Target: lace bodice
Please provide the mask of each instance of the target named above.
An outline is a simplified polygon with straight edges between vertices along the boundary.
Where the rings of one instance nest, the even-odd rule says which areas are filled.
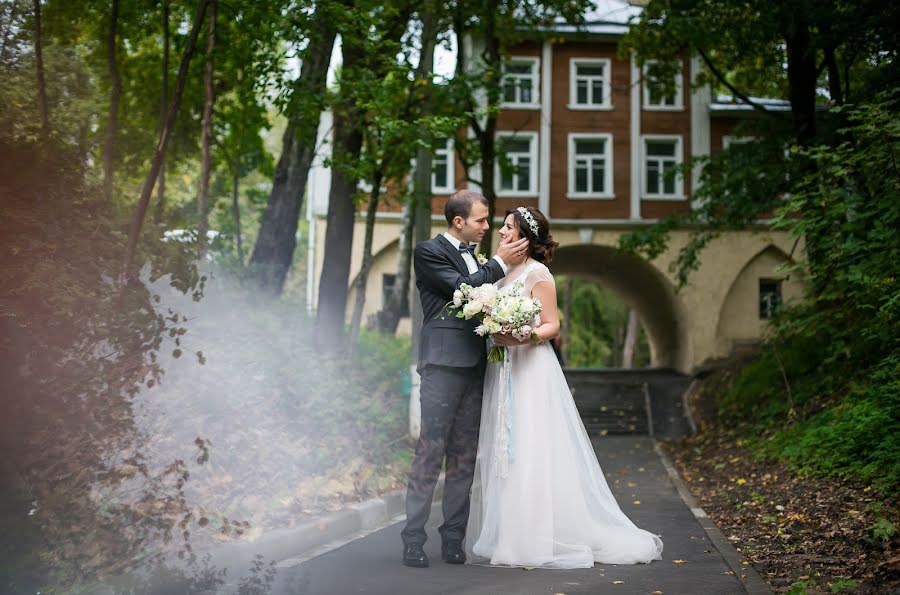
[[[554,279],[548,268],[542,263],[535,261],[530,261],[514,276],[507,276],[497,282],[498,289],[511,285],[520,279],[523,283],[524,287],[523,291],[525,295],[532,295],[532,291],[535,285],[541,282],[546,282],[555,283]]]

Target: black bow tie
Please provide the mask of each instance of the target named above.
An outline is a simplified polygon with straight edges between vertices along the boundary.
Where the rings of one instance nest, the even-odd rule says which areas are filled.
[[[459,252],[462,254],[467,252],[474,257],[474,253],[475,247],[460,243],[458,247]]]

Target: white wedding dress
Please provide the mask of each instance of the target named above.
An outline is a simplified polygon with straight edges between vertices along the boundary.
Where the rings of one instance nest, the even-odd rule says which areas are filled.
[[[465,547],[471,563],[512,566],[555,568],[589,568],[596,562],[614,564],[646,563],[661,558],[663,543],[656,535],[635,526],[619,508],[602,472],[553,349],[547,344],[507,347],[507,363],[487,365],[478,450]],[[542,263],[529,262],[520,274],[527,295],[538,282],[554,280],[548,269]],[[517,279],[503,279],[497,284],[509,286]]]

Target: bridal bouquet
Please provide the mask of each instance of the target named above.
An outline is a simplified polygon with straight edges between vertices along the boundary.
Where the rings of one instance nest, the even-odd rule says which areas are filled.
[[[485,284],[478,287],[463,284],[454,292],[452,308],[460,309],[455,316],[467,319],[478,317],[480,324],[474,331],[480,336],[508,333],[520,341],[524,341],[531,337],[536,318],[540,312],[542,305],[539,299],[521,295],[524,287],[522,281],[517,281],[510,286],[499,290],[492,284]],[[488,354],[488,361],[500,363],[505,360],[505,347],[495,345]]]

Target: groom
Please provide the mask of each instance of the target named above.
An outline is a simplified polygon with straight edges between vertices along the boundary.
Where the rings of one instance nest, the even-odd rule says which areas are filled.
[[[508,267],[524,262],[528,240],[524,238],[514,243],[501,243],[495,256],[482,264],[475,261],[474,248],[489,227],[487,200],[478,192],[462,190],[452,194],[445,207],[445,217],[449,226],[448,231],[415,247],[414,268],[424,316],[418,365],[421,382],[421,430],[409,478],[406,502],[407,522],[402,532],[404,566],[427,567],[430,563],[422,548],[427,538],[424,527],[429,517],[435,486],[445,457],[446,469],[442,506],[444,522],[439,528],[442,540],[442,558],[446,563],[461,564],[467,560],[462,546],[469,513],[470,491],[473,480],[479,429],[486,355],[485,340],[474,333],[476,319],[464,320],[444,310],[462,283],[474,286],[495,282],[504,276]]]

